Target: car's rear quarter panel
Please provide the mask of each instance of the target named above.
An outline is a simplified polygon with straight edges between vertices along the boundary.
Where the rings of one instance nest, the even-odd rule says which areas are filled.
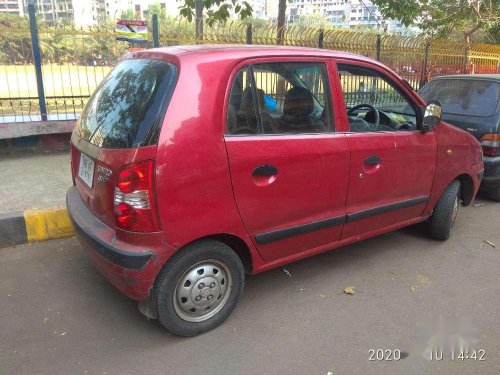
[[[208,54],[201,59],[195,55],[180,56],[179,79],[165,118],[159,141],[156,161],[157,169],[157,178],[156,185],[158,201],[158,210],[165,239],[174,249],[178,249],[196,239],[219,234],[230,234],[244,240],[248,246],[252,246],[244,227],[236,207],[231,182],[226,150],[223,135],[224,101],[230,73],[235,63],[232,59],[221,60],[220,55],[212,60]]]

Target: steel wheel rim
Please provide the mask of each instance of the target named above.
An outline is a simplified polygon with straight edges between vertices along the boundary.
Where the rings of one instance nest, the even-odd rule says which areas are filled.
[[[199,262],[190,268],[180,277],[174,290],[173,303],[175,311],[180,318],[189,322],[201,322],[209,319],[216,315],[226,304],[231,293],[232,287],[232,277],[229,268],[225,263],[218,260],[211,259]]]

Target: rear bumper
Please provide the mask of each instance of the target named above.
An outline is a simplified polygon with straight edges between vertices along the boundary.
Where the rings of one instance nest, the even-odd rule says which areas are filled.
[[[485,165],[484,175],[482,181],[482,187],[486,189],[493,189],[500,188],[500,156],[495,157],[484,157],[484,167]]]
[[[147,245],[135,245],[117,239],[115,229],[108,226],[97,218],[85,205],[75,187],[71,187],[68,191],[66,197],[66,202],[69,215],[74,225],[77,238],[87,253],[91,261],[102,274],[116,287],[131,298],[138,300],[147,299],[154,280],[162,265],[163,256],[158,256],[162,251],[163,242],[160,233],[136,234],[140,237],[147,236],[142,243]]]

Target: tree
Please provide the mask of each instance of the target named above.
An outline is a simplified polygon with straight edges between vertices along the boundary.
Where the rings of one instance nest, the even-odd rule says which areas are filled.
[[[135,20],[139,19],[138,15],[137,14],[134,10],[129,8],[121,13],[120,18],[120,19],[131,20]]]
[[[238,16],[241,20],[251,17],[253,9],[247,1],[241,0],[200,0],[207,16],[205,20],[208,25],[211,26],[217,22],[224,22],[230,18],[231,14]],[[185,17],[191,22],[195,14],[196,2],[198,0],[184,0],[184,4],[180,7],[179,6],[181,16]]]
[[[470,37],[479,30],[495,30],[500,24],[500,0],[372,0],[373,3],[379,6],[380,12],[386,17],[400,20],[406,26],[413,24],[419,27],[427,34],[442,37],[448,36],[455,30],[459,30],[463,40],[468,44],[470,41]]]
[[[331,25],[327,18],[319,14],[312,14],[310,15],[301,15],[298,22],[298,26],[304,27],[308,27],[325,28]]]
[[[277,40],[277,44],[281,46],[284,42],[284,38],[286,19],[286,1],[288,0],[279,0],[278,10],[277,29],[278,27]]]

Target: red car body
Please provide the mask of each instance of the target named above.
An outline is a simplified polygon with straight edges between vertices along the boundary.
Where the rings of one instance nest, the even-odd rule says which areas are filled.
[[[67,205],[79,237],[94,264],[123,293],[137,300],[147,300],[158,273],[173,254],[192,242],[205,238],[214,238],[230,246],[241,258],[248,273],[253,274],[428,219],[445,188],[457,178],[461,183],[463,204],[467,205],[472,201],[479,187],[483,166],[480,144],[468,133],[443,123],[429,131],[354,133],[350,131],[337,65],[345,63],[368,67],[391,80],[416,107],[427,104],[393,72],[379,62],[356,55],[317,49],[274,47],[194,46],[155,49],[129,54],[124,59],[162,60],[175,65],[178,70],[177,80],[162,122],[157,144],[140,147],[117,149],[100,147],[85,140],[75,131],[72,137],[72,169],[74,185],[67,194]],[[326,64],[332,101],[334,132],[322,134],[288,134],[263,137],[259,135],[231,136],[226,134],[226,120],[231,83],[240,67],[251,63],[295,60],[318,62]],[[121,167],[143,161],[152,161],[154,186],[151,197],[157,229],[143,233],[119,228],[115,222],[114,195]],[[81,152],[95,161],[93,188],[86,185],[78,175]],[[252,172],[257,165],[274,165],[280,170],[277,176],[253,176]],[[371,155],[378,155],[382,162],[368,165],[364,161]]]

